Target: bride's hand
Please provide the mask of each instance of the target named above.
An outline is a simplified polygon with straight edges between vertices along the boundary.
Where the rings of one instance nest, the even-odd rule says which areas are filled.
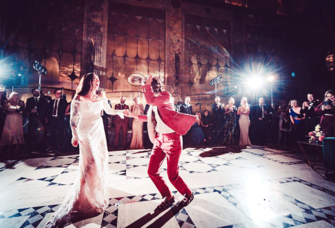
[[[123,110],[123,114],[128,117],[131,117],[131,114],[129,110]]]

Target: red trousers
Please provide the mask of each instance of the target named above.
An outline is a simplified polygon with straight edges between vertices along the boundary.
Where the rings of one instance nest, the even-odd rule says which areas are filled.
[[[149,164],[148,171],[149,176],[161,194],[163,198],[172,196],[171,192],[160,174],[159,169],[163,162],[166,156],[167,158],[167,171],[168,177],[170,181],[173,185],[182,195],[187,194],[191,194],[191,191],[179,175],[179,161],[182,150],[182,138],[180,134],[174,133],[170,133],[168,134],[160,134],[156,137]]]

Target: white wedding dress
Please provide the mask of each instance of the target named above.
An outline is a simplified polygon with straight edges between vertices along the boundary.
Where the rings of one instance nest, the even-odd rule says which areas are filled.
[[[47,227],[62,227],[67,223],[76,219],[80,220],[94,216],[104,211],[108,205],[107,183],[106,176],[108,168],[108,153],[101,112],[103,110],[110,115],[119,115],[123,118],[122,110],[113,110],[108,104],[106,98],[94,102],[85,100],[85,102],[78,97],[72,101],[71,108],[71,125],[73,137],[72,141],[79,141],[80,156],[79,159],[79,173],[70,191],[63,202],[61,206],[54,215],[52,219],[47,225]]]

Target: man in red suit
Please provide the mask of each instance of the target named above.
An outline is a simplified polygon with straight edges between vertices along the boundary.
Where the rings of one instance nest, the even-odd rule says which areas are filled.
[[[121,127],[122,129],[122,135],[123,139],[122,144],[123,149],[126,149],[127,145],[127,131],[129,122],[129,118],[125,117],[126,118],[122,119],[118,116],[116,116],[114,117],[115,129],[115,133],[114,146],[115,150],[118,146],[119,142],[119,134]],[[121,97],[120,100],[120,104],[115,105],[115,110],[129,110],[129,106],[125,104],[126,99],[125,97]]]
[[[176,112],[174,109],[174,100],[170,93],[166,91],[163,91],[163,86],[158,77],[153,79],[151,75],[142,87],[146,100],[150,107],[147,115],[135,115],[127,111],[123,112],[128,116],[136,118],[140,120],[148,122],[148,131],[150,140],[154,144],[149,163],[148,172],[149,176],[165,200],[158,206],[158,209],[163,210],[173,205],[174,201],[174,197],[162,177],[159,173],[159,169],[166,156],[167,158],[167,172],[170,181],[179,192],[184,195],[184,199],[178,204],[184,206],[188,205],[193,199],[194,195],[190,189],[179,175],[179,165],[178,165],[182,150],[182,139],[181,135],[185,135],[194,123],[196,120],[196,116]]]

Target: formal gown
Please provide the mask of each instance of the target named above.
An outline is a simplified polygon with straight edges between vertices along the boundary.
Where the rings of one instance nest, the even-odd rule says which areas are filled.
[[[193,146],[197,146],[204,142],[205,136],[201,127],[198,123],[197,120],[193,125],[190,130],[191,141],[191,145]]]
[[[237,125],[238,123],[237,110],[236,106],[232,106],[232,111],[226,114],[225,115],[225,124],[223,130],[223,137],[221,145],[238,145],[239,139],[239,128]]]
[[[113,110],[108,104],[106,98],[95,102],[89,101],[83,101],[77,98],[72,101],[71,108],[71,125],[73,137],[73,141],[78,141],[80,154],[79,159],[79,172],[70,191],[60,207],[54,215],[52,219],[47,225],[47,227],[62,227],[67,223],[74,220],[80,220],[94,216],[104,211],[108,205],[109,201],[108,196],[108,184],[106,179],[106,175],[108,170],[108,159],[107,146],[101,114],[101,110],[105,110],[105,112],[111,115],[119,115],[123,117],[120,111]]]
[[[249,115],[245,115],[241,114],[239,118],[240,137],[239,141],[239,145],[247,146],[252,144],[251,143],[249,137],[249,132],[250,122]],[[246,110],[241,113],[247,113],[247,111]]]
[[[11,145],[20,144],[24,144],[23,129],[23,121],[22,114],[16,111],[21,107],[9,104],[11,103],[7,103],[8,109],[8,113],[6,117],[2,133],[1,141],[0,142],[0,146]]]
[[[143,149],[143,121],[137,120],[138,119],[133,119],[132,128],[132,138],[131,143],[129,148],[132,149]],[[133,107],[132,113],[136,115],[142,115],[143,113],[143,107],[142,107],[139,105],[135,104]]]

